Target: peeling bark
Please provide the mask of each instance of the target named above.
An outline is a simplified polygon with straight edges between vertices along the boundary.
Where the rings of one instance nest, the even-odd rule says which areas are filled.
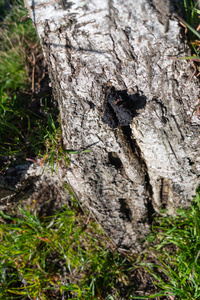
[[[174,213],[176,207],[187,206],[199,182],[200,163],[199,152],[199,129],[200,121],[193,111],[199,100],[199,81],[195,78],[189,81],[192,71],[188,62],[174,60],[169,57],[187,56],[189,51],[181,35],[181,29],[174,15],[180,7],[182,1],[146,0],[128,1],[113,0],[93,1],[89,0],[53,1],[31,0],[26,3],[39,35],[48,65],[55,96],[59,102],[64,142],[66,149],[81,150],[79,155],[71,155],[71,166],[67,169],[66,179],[73,188],[81,201],[87,203],[90,209],[102,223],[118,246],[139,249],[139,239],[146,235],[152,219],[152,214],[162,208],[168,209],[169,213]],[[90,153],[81,153],[86,148],[92,149]]]

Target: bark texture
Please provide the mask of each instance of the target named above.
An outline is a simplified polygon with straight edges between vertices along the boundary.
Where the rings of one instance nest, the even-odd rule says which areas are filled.
[[[67,169],[66,179],[73,188],[81,201],[88,203],[89,207],[102,223],[118,246],[139,249],[138,242],[147,232],[154,211],[158,211],[162,208],[167,208],[169,213],[173,213],[176,207],[186,206],[194,193],[199,181],[200,168],[199,133],[200,120],[193,111],[199,100],[199,81],[195,78],[189,80],[193,70],[188,62],[175,60],[168,58],[188,55],[188,49],[181,34],[181,29],[173,14],[181,7],[181,1],[149,0],[100,0],[42,1],[28,0],[27,6],[41,40],[48,66],[55,97],[59,101],[65,149],[80,150],[80,155],[71,155],[71,166]],[[91,149],[90,153],[81,153],[81,149]]]

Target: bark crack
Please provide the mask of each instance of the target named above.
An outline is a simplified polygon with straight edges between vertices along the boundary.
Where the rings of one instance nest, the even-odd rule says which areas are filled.
[[[136,140],[133,136],[130,126],[123,126],[122,128],[121,126],[124,135],[130,146],[132,150],[133,155],[136,157],[139,162],[139,166],[140,165],[145,177],[145,182],[146,200],[145,198],[146,202],[147,215],[149,224],[152,224],[153,218],[154,213],[155,215],[155,210],[153,206],[152,195],[153,195],[152,188],[150,181],[149,172],[148,174],[148,169],[147,165],[143,156],[140,148]]]
[[[118,68],[120,72],[121,69],[122,61],[120,59],[117,53],[114,39],[112,35],[113,34],[109,34],[110,37],[113,45],[113,52],[116,58],[119,63]]]
[[[169,191],[169,180],[165,178],[161,178],[160,194],[161,203],[161,207],[162,209],[166,209],[168,203]]]
[[[180,166],[181,163],[176,154],[171,143],[169,138],[168,137],[167,132],[165,130],[161,130],[163,131],[163,136],[167,137],[166,138],[166,140],[173,154],[176,159],[177,162]]]

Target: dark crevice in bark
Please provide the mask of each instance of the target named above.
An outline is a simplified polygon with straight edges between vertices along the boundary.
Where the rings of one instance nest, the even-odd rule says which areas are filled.
[[[164,130],[163,131],[163,135],[166,136],[166,139],[171,150],[173,154],[176,159],[177,163],[181,165],[181,161],[179,159],[176,153],[174,147],[173,149],[172,143],[169,137],[168,136],[167,132]]]
[[[70,9],[73,5],[74,3],[70,1],[64,0],[62,0],[59,2],[60,6],[61,4],[64,10]]]
[[[173,119],[175,124],[176,124],[176,128],[177,128],[180,134],[182,140],[184,141],[185,139],[183,135],[182,131],[174,115],[169,116]]]
[[[162,113],[162,120],[163,124],[167,124],[165,123],[169,122],[169,120],[167,116],[167,107],[160,101],[162,100],[160,100],[155,97],[151,100],[154,102],[159,105]]]
[[[120,90],[118,91],[112,86],[108,88],[107,89],[105,93],[105,98],[103,110],[103,114],[102,118],[103,122],[107,124],[113,129],[117,127],[118,126],[127,126],[131,124],[132,123],[132,119],[138,115],[139,113],[138,111],[146,106],[146,98],[143,94],[138,92],[132,95],[128,95],[127,90]]]
[[[147,216],[148,221],[149,225],[153,225],[152,224],[154,220],[154,216],[156,212],[153,206],[152,200],[152,196],[153,192],[152,191],[152,187],[150,183],[150,179],[148,173],[146,173],[145,176],[145,184],[146,190],[148,193],[149,194],[146,199]]]
[[[146,199],[146,203],[148,222],[150,224],[152,224],[153,220],[153,216],[155,213],[155,211],[152,202],[152,196],[153,192],[152,191],[152,187],[150,183],[150,177],[149,179],[148,169],[145,161],[143,157],[140,149],[136,141],[132,136],[132,132],[130,126],[122,126],[121,128],[126,139],[130,145],[134,156],[136,156],[145,175],[145,181]]]
[[[122,167],[122,163],[120,159],[117,155],[118,154],[112,153],[114,152],[109,152],[108,154],[108,158],[110,163],[115,166],[116,169],[120,169]]]
[[[130,222],[133,220],[132,213],[130,208],[125,198],[120,198],[119,200],[120,206],[121,218]]]
[[[190,166],[194,165],[195,163],[188,157],[187,159],[189,163]]]
[[[95,104],[91,101],[88,101],[88,103],[90,107],[90,109],[94,109],[95,108]]]
[[[161,207],[162,209],[166,209],[167,207],[168,201],[169,187],[169,183],[168,179],[164,178],[161,178],[161,186],[160,191]]]
[[[113,53],[114,53],[116,58],[118,62],[117,68],[119,72],[120,70],[121,72],[121,68],[122,62],[119,57],[115,48],[116,48],[115,45],[115,41],[112,35],[110,33],[110,37],[113,44]]]
[[[112,129],[116,128],[118,123],[118,119],[110,103],[108,102],[107,101],[106,107],[104,112],[103,121],[104,122],[109,125]]]
[[[142,156],[141,151],[138,145],[137,144],[135,139],[133,138],[132,133],[130,126],[122,126],[121,128],[125,137],[126,137],[126,139],[130,145],[133,153],[137,158],[140,163],[140,166],[141,164],[143,170],[146,171],[147,169],[146,163],[145,162]]]

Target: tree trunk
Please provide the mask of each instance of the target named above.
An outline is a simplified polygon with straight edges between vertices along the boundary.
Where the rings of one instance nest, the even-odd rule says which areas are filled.
[[[119,247],[129,247],[139,249],[138,242],[147,232],[154,212],[166,207],[171,214],[177,207],[186,206],[194,194],[199,181],[200,164],[199,147],[199,129],[200,121],[194,109],[198,102],[200,89],[198,80],[194,77],[190,80],[193,70],[188,62],[175,60],[169,57],[187,56],[189,51],[181,35],[181,28],[174,16],[183,1],[147,0],[129,0],[125,1],[113,0],[89,1],[85,0],[57,1],[30,0],[27,4],[41,41],[47,62],[55,97],[59,103],[65,149],[81,151],[70,156],[71,164],[67,171],[66,179],[71,185],[81,201],[86,203]],[[91,149],[86,153],[80,153],[86,149]]]

